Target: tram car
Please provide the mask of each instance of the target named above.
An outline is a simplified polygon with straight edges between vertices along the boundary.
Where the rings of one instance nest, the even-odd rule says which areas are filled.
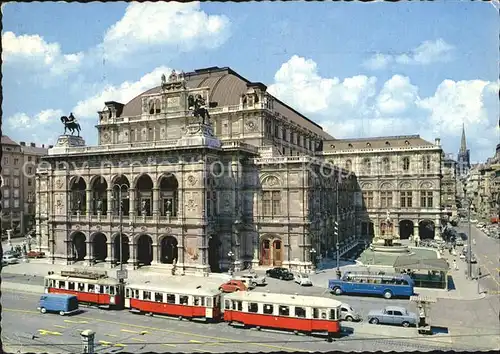
[[[79,303],[96,306],[107,309],[122,309],[124,304],[123,291],[123,285],[116,279],[108,277],[106,272],[100,272],[80,270],[63,270],[59,275],[51,272],[44,279],[44,283],[45,293],[55,293],[76,295],[78,299]]]
[[[328,298],[298,295],[289,295],[273,293],[251,292],[237,292],[224,295],[224,320],[231,325],[238,325],[246,328],[253,327],[258,329],[265,328],[292,331],[296,334],[302,333],[307,335],[318,334],[326,334],[329,340],[333,337],[337,336],[341,333],[340,318],[340,312],[341,302]]]
[[[221,306],[221,295],[220,291],[199,286],[190,288],[171,285],[154,285],[149,283],[135,284],[130,283],[125,286],[125,308],[128,308],[131,312],[140,313],[144,313],[150,315],[161,315],[165,316],[192,319],[203,320],[207,322],[215,322],[220,321],[222,317]]]

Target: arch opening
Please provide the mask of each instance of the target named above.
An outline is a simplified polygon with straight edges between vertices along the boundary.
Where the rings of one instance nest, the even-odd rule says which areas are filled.
[[[105,235],[101,233],[97,233],[99,234],[94,235],[92,243],[93,251],[93,257],[96,262],[101,262],[105,261],[108,255],[107,254],[107,239]]]
[[[434,239],[435,235],[435,225],[433,221],[429,220],[422,220],[419,224],[419,237],[421,240],[428,239]]]
[[[176,238],[172,236],[167,236],[162,239],[160,245],[160,263],[167,264],[173,264],[174,260],[178,263],[178,242]]]
[[[170,174],[161,177],[159,185],[160,203],[159,202],[161,215],[167,216],[168,215],[173,216],[177,216],[178,204],[178,183],[177,179],[174,175]]]
[[[76,261],[80,261],[84,260],[87,255],[86,246],[86,237],[83,233],[79,232],[78,232],[72,236],[72,246],[73,260]]]
[[[82,177],[78,177],[71,183],[70,194],[70,206],[72,214],[76,216],[79,211],[81,214],[85,214],[86,208],[86,188],[87,186],[85,181]]]
[[[153,258],[153,251],[152,240],[150,236],[145,234],[140,236],[137,240],[137,260],[139,265],[151,265]]]
[[[99,211],[103,215],[107,215],[107,192],[108,186],[107,182],[104,177],[100,176],[96,176],[91,185],[93,199],[92,200],[92,209],[93,215],[97,215]]]
[[[111,187],[113,189],[112,196],[113,206],[113,210],[115,215],[119,215],[120,209],[120,205],[124,216],[128,216],[130,208],[129,195],[130,183],[127,177],[123,175],[118,175],[113,181]],[[121,192],[121,201],[120,198],[120,190]]]
[[[410,220],[401,220],[399,223],[399,228],[400,238],[401,240],[405,239],[409,239],[412,234],[413,236],[414,228],[414,223]]]
[[[150,176],[146,174],[142,174],[138,179],[136,183],[137,198],[136,202],[137,206],[138,215],[143,216],[151,216],[152,212],[153,182]]]
[[[208,260],[211,271],[212,272],[221,272],[221,268],[219,262],[221,257],[220,256],[221,254],[220,249],[222,244],[218,236],[214,234],[209,238],[208,247]]]
[[[123,264],[126,264],[130,258],[129,239],[126,235],[122,234],[121,239],[122,237],[122,250],[121,257]],[[113,243],[114,250],[115,260],[117,264],[120,264],[120,236],[119,234],[115,236]]]

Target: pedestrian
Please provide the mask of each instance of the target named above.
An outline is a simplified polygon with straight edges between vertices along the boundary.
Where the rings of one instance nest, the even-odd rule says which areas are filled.
[[[453,266],[455,270],[458,270],[458,265],[456,261],[457,260],[453,260]]]
[[[473,237],[472,243],[473,241],[473,245],[476,245],[476,242],[474,238]]]

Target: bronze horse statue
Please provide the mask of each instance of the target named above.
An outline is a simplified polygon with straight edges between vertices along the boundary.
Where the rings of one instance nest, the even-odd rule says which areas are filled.
[[[77,123],[75,118],[71,112],[69,117],[63,116],[60,118],[65,127],[64,134],[66,134],[67,130],[69,130],[72,136],[75,131],[76,131],[79,137],[80,135],[81,128],[79,124],[80,123]]]
[[[204,124],[210,124],[210,117],[208,109],[205,106],[206,102],[205,101],[199,93],[195,98],[192,94],[188,98],[188,107],[192,112],[193,116],[197,118],[201,118],[201,123]]]

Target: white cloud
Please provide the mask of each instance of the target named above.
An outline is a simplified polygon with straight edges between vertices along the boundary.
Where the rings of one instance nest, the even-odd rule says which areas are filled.
[[[40,125],[51,123],[60,123],[59,120],[63,113],[61,110],[48,109],[39,112],[33,116],[29,116],[28,114],[24,113],[17,113],[7,118],[7,123],[10,128],[17,129],[29,129],[33,128],[35,129],[40,128]]]
[[[18,36],[14,33],[9,31],[2,34],[2,45],[3,47],[2,58],[6,64],[11,63],[15,64],[26,65],[25,68],[43,70],[53,75],[62,75],[77,70],[80,66],[84,57],[84,53],[62,54],[59,43],[47,43],[40,35],[20,35]]]
[[[454,47],[442,39],[441,38],[433,41],[429,40],[423,42],[417,47],[412,50],[407,54],[395,55],[378,53],[367,59],[363,65],[368,68],[374,70],[384,69],[391,64],[395,63],[403,65],[426,65],[438,62],[449,62],[453,57]]]
[[[101,48],[108,61],[119,61],[126,54],[149,49],[163,50],[168,47],[175,51],[188,51],[198,48],[213,49],[223,44],[230,34],[230,21],[225,15],[210,15],[201,10],[198,2],[187,3],[169,2],[158,2],[154,3],[132,3],[128,6],[124,15],[119,21],[109,28],[105,35]]]
[[[498,84],[479,80],[458,81],[444,80],[436,89],[432,96],[420,98],[418,87],[412,84],[409,78],[401,75],[395,75],[388,80],[377,90],[375,77],[358,76],[342,79],[320,77],[315,61],[295,55],[280,68],[275,75],[275,82],[269,86],[269,92],[315,120],[336,138],[347,138],[391,135],[420,134],[431,142],[437,137],[441,137],[445,147],[456,146],[460,141],[462,123],[466,124],[467,138],[479,156],[487,156],[492,154],[498,141]]]
[[[168,76],[172,69],[167,67],[161,66],[146,74],[137,81],[133,82],[125,81],[121,85],[117,86],[108,85],[98,93],[93,96],[78,102],[73,109],[74,115],[78,118],[93,118],[97,117],[97,112],[103,110],[105,101],[110,101],[112,100],[126,104],[132,99],[143,92],[159,85],[161,81],[161,76],[163,73]]]

